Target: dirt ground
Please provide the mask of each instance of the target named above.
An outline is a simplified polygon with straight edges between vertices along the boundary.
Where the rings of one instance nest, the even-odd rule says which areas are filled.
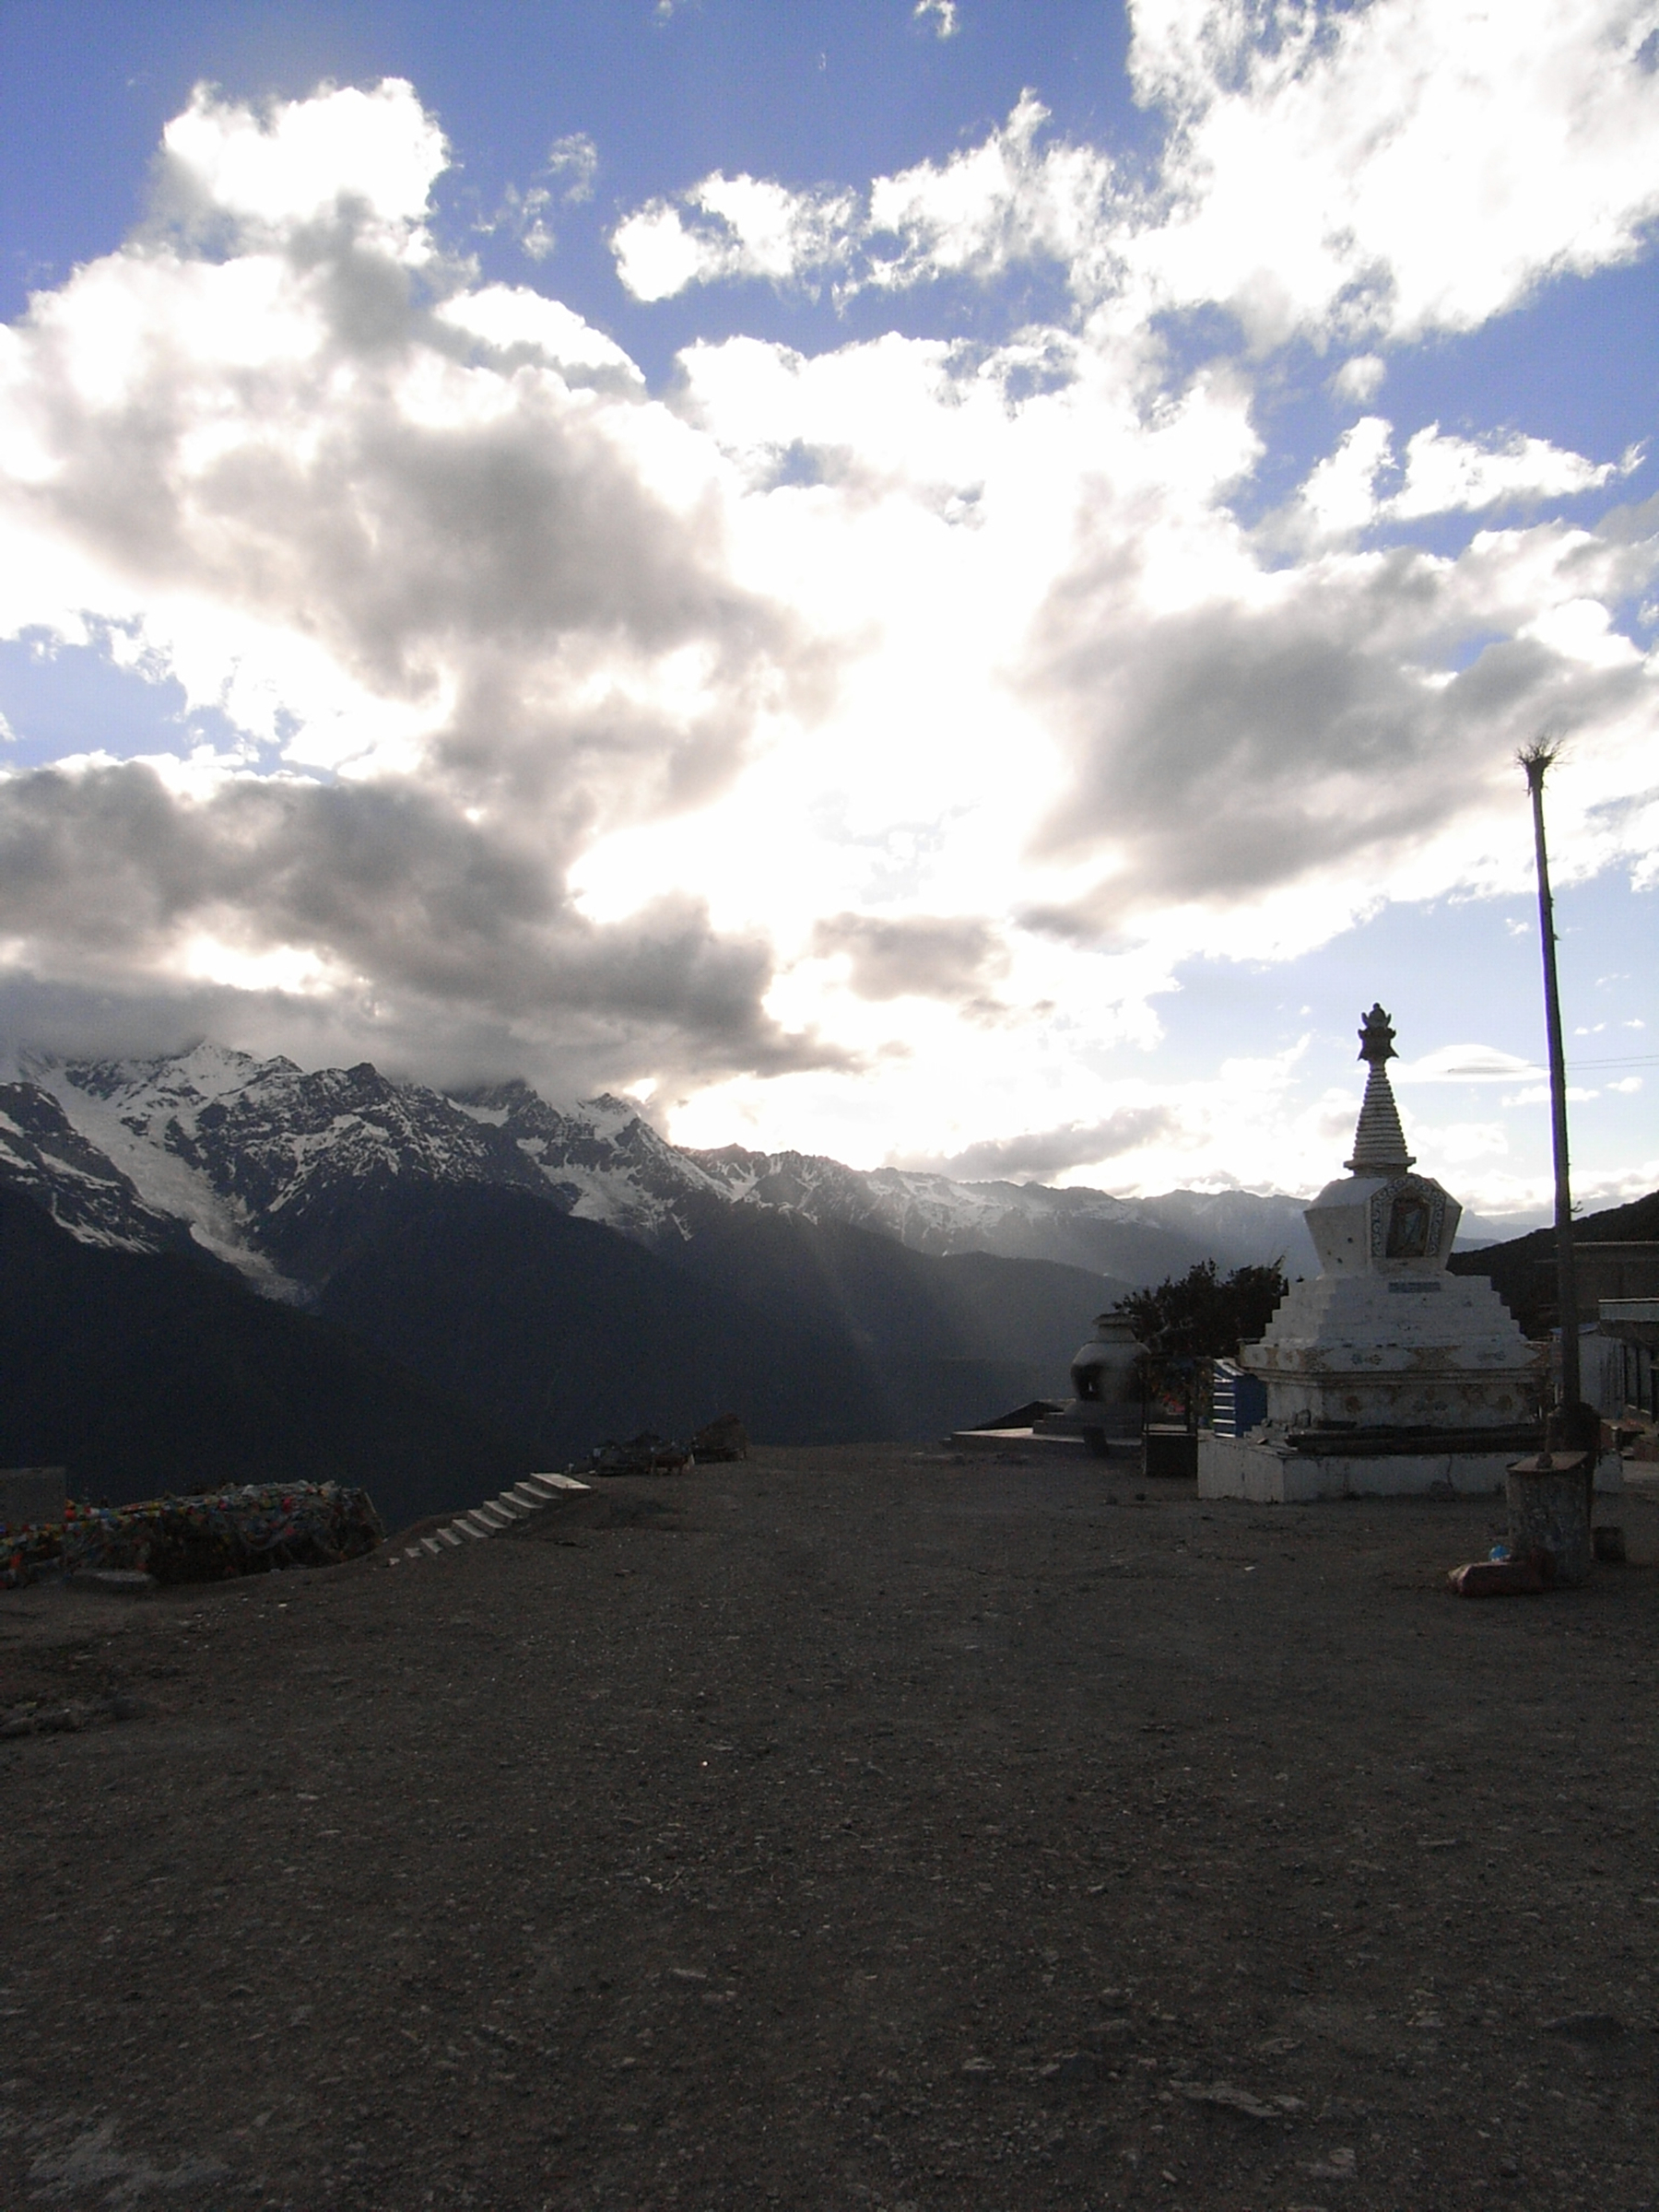
[[[0,2206],[236,2208],[819,2207],[870,2212],[1089,2206],[1403,2212],[1494,2205],[1630,2212],[1659,2200],[1659,1862],[1653,1820],[1659,1498],[1618,1501],[1633,1559],[1578,1593],[1469,1604],[1444,1592],[1444,1569],[1487,1550],[1502,1504],[1376,1502],[1271,1509],[1212,1505],[1112,1465],[972,1463],[875,1449],[777,1452],[677,1480],[621,1480],[465,1552],[122,1601],[48,1589],[0,1597],[0,1711],[79,1723],[0,1739],[6,1931],[0,1959]]]

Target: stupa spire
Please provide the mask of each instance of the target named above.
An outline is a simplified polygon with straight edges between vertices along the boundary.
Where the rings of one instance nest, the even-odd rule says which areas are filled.
[[[1370,1073],[1355,1135],[1353,1157],[1344,1164],[1351,1173],[1392,1175],[1404,1172],[1414,1164],[1414,1157],[1408,1154],[1396,1104],[1386,1072],[1386,1062],[1394,1056],[1394,1031],[1387,1014],[1377,1002],[1362,1018],[1359,1058],[1368,1063]]]

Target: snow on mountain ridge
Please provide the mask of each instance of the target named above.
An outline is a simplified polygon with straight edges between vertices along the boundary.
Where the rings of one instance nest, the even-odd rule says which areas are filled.
[[[263,1293],[291,1303],[304,1292],[250,1244],[248,1209],[237,1198],[216,1189],[210,1177],[165,1142],[156,1124],[168,1102],[170,1123],[178,1121],[177,1104],[193,1112],[189,1100],[167,1102],[137,1074],[124,1075],[111,1084],[119,1100],[75,1078],[83,1073],[95,1079],[95,1070],[75,1069],[43,1055],[29,1054],[19,1061],[33,1085],[53,1100],[79,1137],[109,1161],[112,1172],[133,1186],[144,1208],[184,1225],[191,1238],[206,1251],[237,1267]],[[132,1224],[123,1241],[134,1249],[155,1249],[141,1220]],[[159,1063],[100,1064],[110,1071],[168,1065]]]
[[[153,1059],[86,1063],[38,1060],[32,1064],[43,1073],[63,1073],[77,1090],[112,1109],[134,1134],[155,1132],[173,1120],[193,1135],[198,1112],[208,1103],[245,1090],[262,1079],[300,1075],[295,1064],[281,1057],[263,1063],[245,1053],[204,1041],[184,1053]]]
[[[966,1183],[921,1169],[856,1170],[820,1155],[678,1148],[652,1127],[631,1100],[606,1093],[568,1107],[550,1103],[521,1078],[450,1093],[382,1077],[371,1064],[306,1072],[286,1057],[265,1060],[206,1043],[159,1059],[81,1063],[31,1058],[27,1073],[147,1212],[187,1223],[197,1242],[239,1266],[260,1289],[292,1297],[338,1261],[333,1224],[344,1200],[378,1190],[507,1184],[538,1192],[565,1210],[651,1245],[679,1246],[724,1208],[748,1206],[871,1230],[928,1253],[981,1252],[1063,1262],[1124,1280],[1156,1280],[1208,1255],[1228,1265],[1294,1252],[1300,1210],[1297,1201],[1239,1193],[1171,1193],[1164,1200],[1124,1201],[1100,1191],[1006,1182]],[[56,1171],[18,1157],[13,1181]],[[150,1234],[135,1214],[122,1233]],[[121,1207],[106,1196],[98,1203],[112,1219]]]
[[[699,1163],[697,1156],[672,1146],[644,1120],[634,1102],[605,1093],[566,1109],[551,1104],[521,1079],[454,1095],[453,1102],[471,1116],[488,1117],[530,1159],[573,1214],[646,1241],[683,1239],[689,1231],[688,1211],[729,1194]]]
[[[147,1206],[133,1182],[76,1128],[53,1095],[29,1080],[0,1084],[0,1173],[11,1188],[24,1192],[80,1241],[117,1250],[142,1251],[182,1248],[188,1239],[183,1224],[165,1210]]]
[[[1135,1204],[1095,1190],[1000,1182],[968,1184],[930,1171],[887,1167],[862,1171],[824,1158],[792,1151],[763,1155],[730,1147],[690,1155],[719,1179],[731,1195],[801,1213],[809,1219],[851,1221],[931,1254],[986,1251],[1015,1257],[1056,1259],[1105,1274],[1143,1277],[1182,1269],[1207,1253],[1178,1226],[1159,1218],[1155,1204]]]
[[[187,1223],[197,1243],[234,1265],[266,1294],[293,1298],[306,1296],[298,1246],[329,1207],[330,1194],[345,1182],[357,1191],[377,1182],[533,1182],[537,1171],[514,1147],[477,1125],[438,1092],[390,1083],[370,1065],[306,1073],[287,1058],[265,1060],[200,1044],[189,1052],[152,1060],[76,1063],[32,1055],[26,1064],[34,1081],[56,1099],[72,1125],[126,1175],[147,1205]]]

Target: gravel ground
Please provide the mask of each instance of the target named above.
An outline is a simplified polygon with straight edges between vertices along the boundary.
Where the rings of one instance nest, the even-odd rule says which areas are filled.
[[[6,1921],[0,1967],[0,2204],[9,2206],[650,2208],[774,2205],[876,2212],[1092,2206],[1404,2212],[1497,2204],[1624,2212],[1659,2201],[1653,1707],[1659,1499],[1621,1501],[1633,1561],[1576,1594],[1467,1605],[1445,1594],[1443,1570],[1487,1549],[1501,1504],[1387,1502],[1270,1510],[1222,1505],[1099,1465],[967,1464],[873,1448],[782,1452],[677,1480],[618,1480],[511,1535],[418,1565],[372,1563],[125,1602],[49,1589],[0,1597],[0,1710],[61,1724],[0,1740]]]

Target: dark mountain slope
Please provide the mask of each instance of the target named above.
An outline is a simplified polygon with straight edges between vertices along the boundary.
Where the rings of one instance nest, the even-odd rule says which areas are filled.
[[[671,1260],[524,1192],[471,1189],[384,1196],[354,1225],[355,1253],[322,1291],[319,1312],[486,1412],[533,1458],[554,1465],[605,1438],[646,1429],[682,1436],[719,1412],[737,1410],[756,1435],[779,1443],[928,1437],[1064,1382],[1067,1359],[1114,1287],[1083,1271],[977,1254],[934,1258],[860,1230],[720,1206]]]
[[[849,1428],[823,1403],[819,1437],[772,1441],[932,1437],[1039,1394],[1064,1393],[1069,1358],[1089,1331],[1093,1317],[1125,1288],[1094,1273],[1048,1261],[1010,1259],[982,1253],[940,1255],[921,1253],[883,1234],[835,1221],[811,1222],[797,1215],[727,1207],[702,1214],[676,1264],[698,1279],[844,1343],[862,1371],[872,1414],[886,1426]]]
[[[189,1258],[99,1249],[77,1241],[27,1199],[0,1191],[0,1465],[66,1465],[72,1494],[121,1502],[229,1481],[334,1479],[367,1487],[390,1528],[430,1512],[467,1506],[526,1469],[500,1433],[389,1359],[317,1319],[267,1300]]]
[[[731,1293],[699,1283],[665,1260],[602,1226],[570,1217],[535,1194],[502,1189],[413,1192],[382,1200],[371,1223],[359,1215],[355,1254],[327,1283],[319,1312],[489,1413],[538,1464],[557,1465],[606,1438],[650,1430],[683,1436],[720,1412],[737,1408],[759,1433],[793,1435],[814,1421],[817,1374],[855,1394],[857,1415],[870,1418],[844,1347]]]
[[[1451,1273],[1488,1276],[1527,1335],[1542,1336],[1558,1320],[1555,1279],[1556,1235],[1553,1226],[1468,1253],[1453,1253],[1447,1264]],[[1627,1204],[1578,1218],[1574,1224],[1574,1248],[1599,1243],[1659,1240],[1659,1191]],[[1594,1318],[1594,1310],[1582,1314],[1586,1322]]]

